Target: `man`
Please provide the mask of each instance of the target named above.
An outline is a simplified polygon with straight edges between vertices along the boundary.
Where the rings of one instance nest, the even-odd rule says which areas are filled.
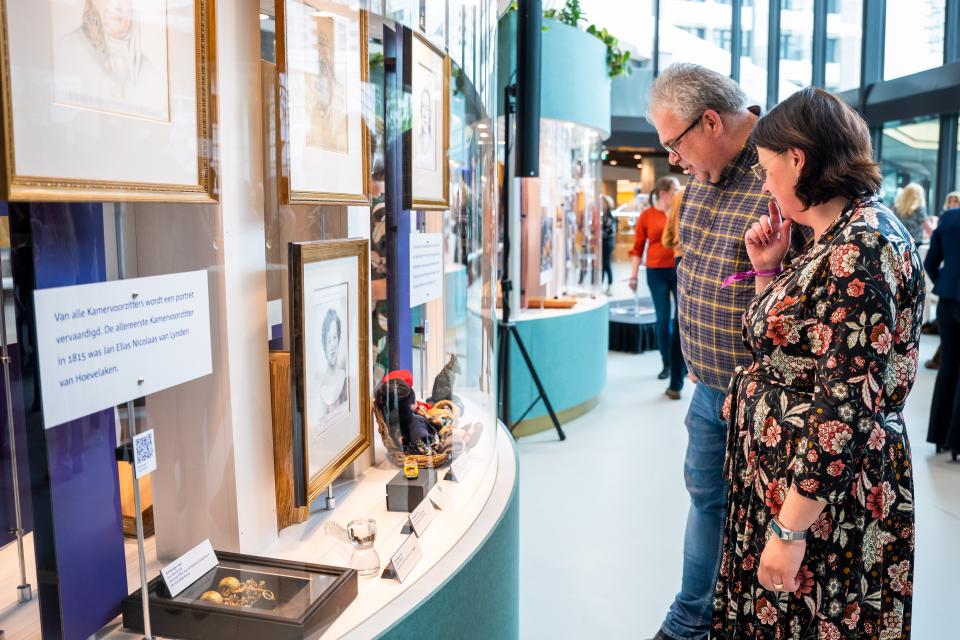
[[[741,337],[741,316],[754,295],[754,283],[746,280],[721,289],[722,281],[731,274],[751,270],[744,243],[744,233],[767,209],[770,200],[750,168],[758,161],[756,149],[748,140],[760,113],[759,107],[747,107],[745,92],[730,78],[694,64],[674,64],[659,75],[649,91],[648,114],[671,161],[693,177],[682,198],[679,234],[685,255],[678,265],[678,313],[682,350],[692,378],[697,383],[685,421],[689,436],[683,475],[691,501],[684,541],[682,586],[654,640],[681,640],[706,638],[709,632],[715,587],[721,554],[721,541],[726,502],[726,484],[723,475],[727,427],[720,413],[727,386],[737,366],[751,363]]]

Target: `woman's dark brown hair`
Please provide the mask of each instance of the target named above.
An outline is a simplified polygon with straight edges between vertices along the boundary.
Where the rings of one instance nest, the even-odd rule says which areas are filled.
[[[872,145],[868,127],[859,114],[832,94],[821,89],[808,87],[788,97],[758,121],[752,133],[752,140],[755,145],[778,153],[791,149],[804,151],[805,163],[795,189],[796,196],[806,208],[826,202],[836,197],[842,197],[849,200],[879,192],[882,180],[879,165],[873,161]]]

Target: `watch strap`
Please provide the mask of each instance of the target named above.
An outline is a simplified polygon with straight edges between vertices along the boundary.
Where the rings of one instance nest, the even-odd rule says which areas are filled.
[[[786,528],[781,525],[776,517],[771,518],[771,529],[774,535],[780,539],[786,541],[796,541],[805,540],[807,536],[807,530],[798,531],[794,531]]]

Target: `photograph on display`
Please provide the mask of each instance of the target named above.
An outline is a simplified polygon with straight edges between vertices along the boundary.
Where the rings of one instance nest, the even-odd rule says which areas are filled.
[[[410,87],[410,104],[412,112],[410,127],[404,134],[404,208],[422,210],[445,210],[449,208],[449,165],[447,161],[449,146],[449,114],[450,60],[422,34],[404,28],[404,84]]]
[[[311,409],[310,422],[307,426],[311,445],[319,445],[319,439],[342,418],[349,413],[350,405],[349,364],[347,358],[349,339],[349,327],[347,321],[349,286],[346,282],[319,288],[314,294],[314,304],[307,322],[320,328],[320,340],[314,342],[317,351],[306,361],[309,397],[307,402]],[[318,471],[311,460],[311,473]]]
[[[215,173],[215,109],[211,109],[215,1],[209,0],[33,0],[29,2],[0,1],[6,18],[0,29],[4,81],[2,88],[4,175],[0,176],[0,198],[17,201],[91,201],[214,202],[218,200]]]
[[[363,92],[369,73],[367,58],[367,12],[344,0],[276,0],[277,104],[277,163],[280,169],[280,196],[282,204],[369,204],[370,166],[369,133],[363,118]]]
[[[60,104],[167,122],[170,116],[167,41],[167,0],[47,0],[50,4],[51,25],[53,40],[53,80],[55,101]]]
[[[337,79],[336,53],[335,48],[337,24],[331,16],[314,16],[317,54],[315,69],[305,70],[303,82],[306,98],[307,145],[341,154],[348,154],[348,120],[345,84]]]
[[[289,243],[289,293],[292,336],[290,355],[291,371],[294,496],[296,506],[308,506],[372,441],[369,377],[369,332],[367,292],[369,288],[369,246],[365,239]]]

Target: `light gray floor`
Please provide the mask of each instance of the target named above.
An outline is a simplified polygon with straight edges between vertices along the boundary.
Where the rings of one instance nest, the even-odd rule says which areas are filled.
[[[611,353],[608,362],[608,383],[600,405],[585,416],[566,425],[567,441],[560,443],[552,431],[521,439],[521,638],[527,639],[599,638],[646,639],[654,634],[679,585],[683,529],[689,503],[683,484],[682,463],[686,441],[683,419],[693,386],[685,387],[683,401],[671,401],[662,396],[666,384],[655,377],[660,368],[658,353],[631,355]],[[923,368],[907,404],[906,417],[914,456],[917,515],[917,537],[913,639],[936,640],[960,637],[956,617],[960,602],[960,464],[951,463],[947,454],[936,456],[925,438],[935,372]],[[937,337],[922,337],[921,363],[933,354]]]

